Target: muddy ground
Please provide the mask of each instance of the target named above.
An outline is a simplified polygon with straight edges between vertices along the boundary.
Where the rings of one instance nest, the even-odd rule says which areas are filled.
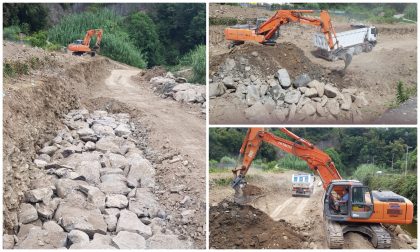
[[[234,203],[234,192],[229,185],[220,185],[219,180],[231,178],[231,172],[210,173],[210,190],[209,194],[210,212],[210,247],[219,248],[248,248],[252,247],[259,248],[328,248],[323,228],[322,218],[322,200],[323,190],[322,186],[317,186],[320,180],[316,178],[314,192],[311,197],[291,197],[291,178],[294,171],[286,171],[282,173],[269,173],[256,170],[249,170],[248,183],[261,189],[263,193],[261,197],[256,198],[246,206],[240,206]],[[353,249],[374,249],[367,237],[357,233],[346,233],[344,248]],[[392,240],[392,248],[399,248],[412,249],[412,245],[400,240],[395,233],[391,232]],[[276,229],[280,227],[284,228],[278,232],[272,232],[265,236],[266,230]],[[237,241],[243,241],[240,245]]]
[[[312,40],[313,35],[319,28],[294,24],[289,24],[281,28],[276,47],[265,46],[249,42],[232,50],[227,49],[228,42],[224,40],[223,31],[227,26],[210,26],[209,48],[210,52],[210,79],[217,75],[218,69],[225,60],[241,53],[246,57],[254,51],[265,57],[263,62],[250,66],[268,70],[263,72],[268,77],[274,75],[280,66],[287,69],[292,80],[297,77],[296,73],[306,72],[315,80],[317,75],[311,76],[313,68],[318,68],[320,73],[324,73],[324,79],[319,81],[330,82],[337,87],[355,89],[364,93],[369,105],[361,108],[361,117],[356,122],[361,123],[369,123],[416,124],[416,118],[412,116],[417,112],[417,101],[413,99],[398,110],[405,110],[398,114],[390,112],[391,115],[387,115],[389,110],[393,108],[396,97],[396,88],[398,81],[402,81],[408,88],[415,89],[417,84],[417,26],[413,24],[374,24],[379,30],[378,41],[372,52],[355,55],[344,76],[337,78],[330,76],[344,67],[344,61],[331,62],[318,58],[314,54],[315,49]],[[210,123],[224,124],[253,123],[246,118],[244,110],[248,107],[230,92],[210,100],[209,109]],[[263,9],[253,8],[243,8],[235,6],[223,6],[213,3],[210,7],[210,16],[215,18],[226,17],[236,17],[240,15],[245,20],[252,17],[272,15]],[[352,21],[333,17],[333,23],[337,31],[346,30]],[[289,53],[281,53],[288,50],[280,48],[292,44],[304,52],[304,59],[296,60],[293,56],[297,54],[298,50],[289,50]],[[336,123],[350,123],[356,121],[352,118],[337,118]],[[335,123],[330,120],[317,120],[321,123]]]
[[[156,173],[155,177],[157,185],[154,191],[160,204],[166,208],[168,213],[168,230],[172,230],[179,238],[193,241],[195,248],[205,248],[205,242],[205,121],[202,111],[201,105],[185,105],[171,99],[163,99],[154,93],[150,85],[147,71],[130,67],[100,56],[94,57],[78,57],[58,52],[46,52],[40,49],[4,42],[4,63],[22,62],[26,64],[37,63],[27,74],[5,78],[3,87],[4,95],[3,99],[4,109],[3,133],[4,145],[3,159],[4,191],[3,199],[4,219],[4,233],[13,235],[19,231],[18,214],[20,204],[26,191],[33,188],[32,180],[44,175],[45,171],[36,167],[33,162],[37,152],[54,137],[58,129],[63,128],[62,117],[73,109],[104,110],[110,113],[127,113],[141,128],[138,147],[143,151],[146,158],[151,161]],[[182,222],[182,215],[188,214],[194,213],[190,220]],[[145,71],[144,78],[130,78]]]

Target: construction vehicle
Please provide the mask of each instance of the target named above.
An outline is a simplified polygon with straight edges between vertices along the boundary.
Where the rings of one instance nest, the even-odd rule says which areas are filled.
[[[280,33],[279,30],[281,26],[290,23],[298,23],[320,27],[321,34],[316,34],[314,40],[320,56],[330,60],[334,60],[341,59],[345,61],[344,72],[351,62],[355,47],[359,48],[363,48],[367,51],[371,50],[376,43],[376,28],[372,27],[362,27],[356,30],[337,34],[332,24],[328,11],[322,9],[319,19],[305,16],[303,14],[313,13],[313,10],[278,10],[275,15],[268,19],[257,19],[256,25],[237,25],[232,27],[226,28],[224,32],[226,40],[231,41],[230,47],[237,45],[242,44],[246,41],[252,41],[267,45],[274,45]],[[360,37],[363,33],[367,36],[364,41],[360,41]]]
[[[410,224],[413,219],[413,203],[406,198],[389,191],[372,191],[357,180],[345,180],[341,176],[330,156],[306,140],[283,128],[281,132],[294,140],[292,141],[277,136],[267,131],[263,128],[249,128],[240,150],[238,162],[242,161],[242,165],[233,170],[234,178],[231,185],[235,190],[235,201],[242,204],[248,202],[245,177],[263,142],[270,144],[307,162],[309,169],[315,174],[319,176],[325,190],[323,198],[323,210],[325,231],[329,248],[342,248],[344,243],[343,235],[348,232],[359,232],[369,236],[371,242],[375,248],[391,248],[391,236],[381,224]]]
[[[96,55],[100,48],[100,44],[102,39],[103,31],[102,29],[92,29],[87,31],[85,36],[83,40],[77,40],[72,43],[68,45],[68,50],[72,52],[73,55],[81,56],[85,54],[88,54],[92,56],[92,57]],[[91,49],[90,46],[91,39],[95,36],[96,36],[96,40],[95,44]]]
[[[333,39],[334,47],[330,49],[329,43],[321,32],[314,35],[314,44],[317,49],[316,55],[331,61],[336,61],[340,56],[343,51],[351,55],[356,55],[362,52],[370,52],[377,43],[377,31],[376,27],[372,26],[360,25],[351,25],[352,29],[347,31],[336,33],[336,35]]]
[[[315,177],[311,174],[304,173],[301,173],[297,174],[293,174],[292,177],[292,196],[308,196],[308,197],[313,194],[314,189],[314,185]]]

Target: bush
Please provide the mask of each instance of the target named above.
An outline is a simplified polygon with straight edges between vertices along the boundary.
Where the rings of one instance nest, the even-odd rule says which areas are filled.
[[[279,160],[279,166],[286,169],[304,171],[309,171],[308,165],[307,165],[306,161],[302,160],[295,156],[290,154],[288,154]]]
[[[104,9],[101,9],[96,12],[85,12],[78,14],[74,14],[66,16],[62,19],[60,23],[49,30],[48,35],[50,41],[66,46],[70,43],[77,39],[82,39],[88,29],[104,29],[103,38],[101,44],[101,54],[110,57],[110,58],[136,67],[143,68],[147,67],[147,61],[140,49],[136,47],[126,31],[123,28],[123,18],[117,15],[112,11]],[[92,39],[91,45],[95,44],[96,39]]]
[[[30,66],[29,64],[25,62],[16,61],[14,62],[5,62],[3,65],[3,72],[4,76],[9,77],[14,77],[20,75],[24,75],[29,74]]]
[[[405,88],[403,83],[402,81],[398,81],[397,88],[397,92],[396,97],[397,101],[399,104],[404,102],[408,100],[409,96],[409,95],[406,88]]]
[[[236,163],[236,162],[233,158],[226,156],[225,156],[221,158],[220,163],[223,166],[228,166],[233,167]]]
[[[48,35],[46,31],[40,31],[35,33],[30,36],[27,36],[25,39],[30,42],[31,45],[34,46],[42,48],[45,48],[47,45],[47,41]]]
[[[14,26],[4,27],[3,32],[3,39],[6,40],[10,40],[14,41],[19,40],[19,33],[21,33],[21,28],[19,26],[15,25]]]
[[[372,179],[376,174],[377,171],[379,171],[379,169],[376,165],[370,164],[365,164],[358,166],[356,170],[353,175],[353,177],[354,177],[361,182],[366,185],[369,185]]]
[[[412,21],[417,21],[417,4],[413,3],[414,4],[408,4],[404,11],[404,17],[407,19],[414,20]]]
[[[200,45],[191,51],[180,60],[180,64],[184,66],[191,66],[192,68],[193,74],[190,80],[188,81],[195,83],[205,84],[206,74],[206,46],[202,45]]]

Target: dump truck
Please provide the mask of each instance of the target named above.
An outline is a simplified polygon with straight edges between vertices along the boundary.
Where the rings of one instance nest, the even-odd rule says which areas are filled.
[[[323,33],[316,33],[314,36],[314,44],[317,49],[317,56],[324,58],[331,61],[335,61],[339,59],[343,55],[356,55],[362,52],[370,52],[377,43],[377,36],[378,34],[376,26],[356,25],[351,25],[351,30],[336,33],[336,36],[332,37],[334,47],[331,47],[331,41],[328,41]]]
[[[315,177],[311,174],[304,173],[300,173],[298,174],[293,174],[292,177],[292,196],[306,196],[310,197],[310,195],[312,195],[314,189],[314,185]]]

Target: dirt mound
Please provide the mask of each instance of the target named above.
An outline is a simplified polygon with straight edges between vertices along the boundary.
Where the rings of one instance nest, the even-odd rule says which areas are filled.
[[[292,230],[289,224],[283,221],[275,222],[266,213],[247,205],[243,206],[227,201],[223,201],[218,205],[210,208],[210,247],[220,249],[231,249],[235,248],[246,249],[283,249],[287,248],[292,249],[301,248],[300,246],[304,240],[303,237]]]
[[[226,59],[229,58],[240,60],[240,58],[246,58],[251,66],[263,75],[268,76],[272,76],[276,73],[278,69],[283,68],[287,69],[291,78],[294,78],[301,74],[307,73],[312,79],[323,79],[333,83],[342,82],[343,77],[337,72],[333,72],[324,68],[320,65],[314,63],[306,57],[303,51],[295,45],[291,43],[280,43],[273,46],[267,46],[258,44],[246,43],[246,44],[233,48],[228,54],[220,55],[214,57],[210,59],[210,74],[217,72]],[[251,55],[257,55],[256,57]]]

